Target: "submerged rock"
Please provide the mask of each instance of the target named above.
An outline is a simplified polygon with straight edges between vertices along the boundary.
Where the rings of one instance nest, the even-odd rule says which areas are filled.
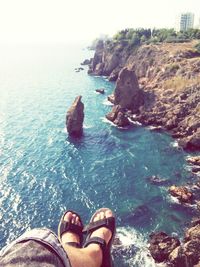
[[[66,119],[66,127],[69,134],[69,135],[77,137],[81,136],[83,131],[84,110],[84,105],[81,101],[82,96],[79,96],[75,98],[75,100],[70,108],[67,112]]]
[[[169,188],[169,193],[173,196],[177,198],[180,202],[187,203],[191,203],[192,201],[193,195],[187,188],[183,186],[179,186],[179,187],[174,185]]]
[[[147,180],[149,180],[151,184],[162,186],[171,184],[169,183],[171,182],[167,179],[165,179],[155,175],[151,175],[153,176],[147,178]]]

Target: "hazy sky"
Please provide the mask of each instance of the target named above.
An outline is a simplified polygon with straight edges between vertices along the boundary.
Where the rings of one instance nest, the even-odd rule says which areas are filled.
[[[102,34],[107,34],[111,35],[119,30],[130,27],[174,27],[176,17],[179,13],[188,11],[195,13],[195,24],[199,23],[200,13],[200,0],[110,0],[23,0],[0,0],[0,43],[9,42],[67,42],[92,40]]]

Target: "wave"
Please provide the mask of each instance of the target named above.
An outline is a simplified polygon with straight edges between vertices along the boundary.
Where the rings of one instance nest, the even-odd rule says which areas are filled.
[[[134,121],[129,118],[128,117],[129,122],[133,125],[137,125],[141,126],[143,124],[138,121]]]
[[[148,244],[147,240],[142,234],[138,232],[133,228],[127,227],[129,228],[121,227],[117,229],[117,236],[119,239],[121,244],[119,245],[114,246],[114,252],[116,248],[116,250],[119,251],[121,246],[122,250],[122,255],[120,252],[120,257],[123,258],[124,263],[125,261],[125,266],[136,266],[140,267],[143,266],[148,267],[165,266],[167,265],[159,264],[159,265],[155,263],[154,259],[152,258],[148,249]]]
[[[83,128],[86,129],[93,128],[93,126],[91,125],[85,125],[84,123]]]
[[[126,130],[130,127],[120,127],[116,125],[112,122],[110,121],[105,117],[101,117],[102,122],[108,123],[115,127],[119,129]]]
[[[109,101],[108,101],[107,97],[103,102],[103,105],[109,106],[113,106],[113,104]]]
[[[178,142],[176,140],[170,143],[171,148],[172,147],[176,148],[180,148]]]

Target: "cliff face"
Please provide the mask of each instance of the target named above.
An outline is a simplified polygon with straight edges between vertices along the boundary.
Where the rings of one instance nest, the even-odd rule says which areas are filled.
[[[140,107],[134,118],[146,125],[162,126],[162,128],[171,132],[174,137],[178,138],[180,145],[187,149],[200,149],[200,58],[200,54],[194,51],[195,40],[190,43],[174,44],[169,44],[165,43],[157,45],[143,45],[134,50],[123,44],[116,44],[112,43],[105,45],[102,41],[98,45],[92,63],[89,68],[89,73],[97,75],[105,75],[109,77],[109,80],[116,80],[120,72],[123,68],[127,68],[131,71],[134,71],[138,80],[139,87],[144,91],[144,103]],[[130,110],[134,111],[134,107],[129,107]],[[129,112],[130,119],[132,117]]]

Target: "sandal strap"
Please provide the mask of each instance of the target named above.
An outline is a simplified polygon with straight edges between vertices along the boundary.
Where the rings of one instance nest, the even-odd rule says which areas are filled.
[[[102,250],[102,252],[104,252],[106,248],[107,245],[106,244],[105,240],[99,237],[93,237],[91,238],[90,238],[85,242],[84,247],[86,247],[90,244],[96,244],[100,245],[100,246]]]
[[[63,233],[67,232],[71,232],[76,234],[80,237],[82,236],[82,232],[83,228],[84,227],[77,225],[70,223],[72,222],[62,221],[60,227],[60,235],[61,237]]]
[[[115,218],[113,217],[110,217],[103,219],[93,222],[91,222],[83,228],[83,232],[84,234],[87,233],[92,232],[102,227],[105,227],[109,229],[113,234],[115,227]]]

